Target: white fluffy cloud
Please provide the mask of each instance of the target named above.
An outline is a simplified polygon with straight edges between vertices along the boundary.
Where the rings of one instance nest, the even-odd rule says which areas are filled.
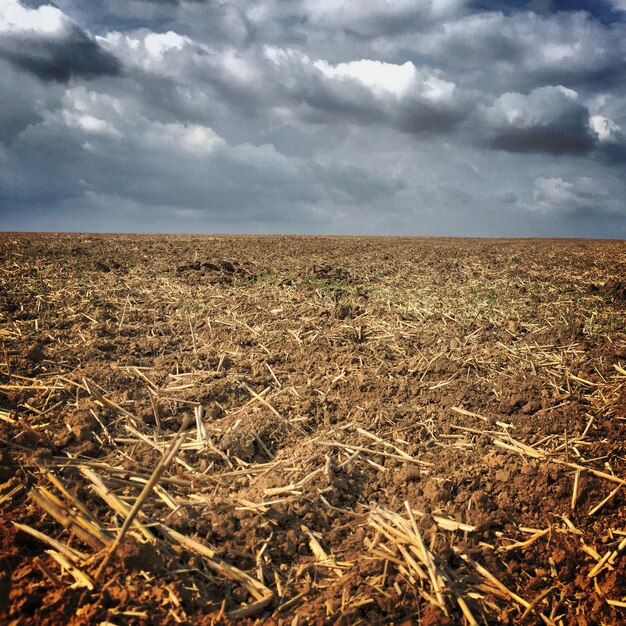
[[[69,19],[60,9],[51,5],[43,5],[36,8],[25,7],[16,0],[4,0],[5,5],[0,16],[0,33],[6,34],[27,33],[33,32],[38,33],[58,35],[71,23]]]
[[[195,45],[191,38],[179,34],[173,31],[168,31],[164,33],[157,33],[144,30],[126,34],[114,30],[105,36],[100,36],[96,39],[108,49],[122,58],[127,65],[138,67],[148,71],[155,71],[159,73],[174,73],[177,68],[175,62],[178,57],[184,60],[189,56],[178,54],[185,49],[199,50],[199,46]]]
[[[535,180],[533,192],[533,202],[530,208],[543,214],[560,216],[575,215],[598,215],[607,214],[619,215],[621,211],[620,203],[615,199],[610,188],[604,183],[587,176],[582,176],[569,181],[559,177],[545,178],[540,176]]]
[[[470,105],[467,95],[458,90],[455,84],[441,76],[441,72],[426,68],[418,68],[411,62],[396,64],[367,59],[362,59],[333,64],[323,59],[312,60],[307,56],[290,49],[265,48],[265,55],[274,67],[274,81],[281,81],[291,99],[307,106],[304,112],[311,119],[323,119],[324,115],[359,123],[382,122],[409,132],[446,132],[468,113]]]
[[[591,128],[601,142],[612,144],[619,144],[624,142],[624,134],[620,126],[608,118],[601,115],[595,115],[590,117],[590,124]]]
[[[64,106],[57,121],[80,131],[90,143],[90,149],[94,149],[93,141],[97,136],[116,139],[121,148],[128,149],[128,145],[139,151],[157,151],[170,158],[178,158],[183,155],[198,158],[205,157],[226,144],[210,127],[198,124],[174,122],[162,122],[147,118],[135,101],[131,99],[112,96],[88,90],[84,86],[66,90]]]
[[[363,59],[363,60],[341,63],[334,66],[323,60],[317,60],[313,64],[325,77],[331,80],[340,80],[345,79],[358,81],[370,89],[377,97],[384,97],[390,94],[399,98],[403,96],[415,86],[418,81],[417,71],[414,65],[408,61],[401,65],[397,65],[373,60]]]

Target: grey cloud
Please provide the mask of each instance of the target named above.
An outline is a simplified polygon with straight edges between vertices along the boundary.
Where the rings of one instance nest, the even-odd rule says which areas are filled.
[[[266,68],[273,86],[301,107],[295,110],[305,119],[319,123],[336,121],[340,119],[360,124],[384,123],[410,133],[440,133],[450,131],[468,112],[470,105],[469,97],[438,72],[425,68],[417,68],[411,62],[399,65],[364,59],[333,65],[322,59],[312,60],[291,50],[279,50],[273,49],[266,53],[270,61]]]
[[[497,235],[557,235],[626,236],[623,202],[626,186],[623,170],[626,111],[622,77],[626,25],[574,12],[555,13],[549,3],[476,9],[469,3],[454,0],[379,2],[314,0],[254,0],[223,2],[112,0],[79,3],[57,0],[63,27],[50,30],[33,17],[19,32],[0,34],[0,47],[10,41],[45,42],[29,48],[44,59],[41,67],[0,60],[0,148],[0,222],[5,229],[190,230]],[[76,28],[118,67],[102,74],[83,69],[54,76],[55,61],[50,46],[61,45]],[[556,85],[576,86],[577,95]],[[28,46],[14,49],[28,55]]]
[[[410,63],[400,65],[368,60],[352,61],[334,65],[322,59],[312,59],[296,50],[270,47],[253,47],[243,51],[230,48],[216,50],[170,32],[160,35],[138,32],[124,37],[110,35],[104,43],[124,60],[143,93],[152,95],[144,107],[159,104],[194,122],[209,123],[229,138],[231,131],[222,122],[236,110],[241,112],[241,120],[246,128],[278,121],[289,124],[335,125],[348,122],[365,126],[380,124],[411,134],[450,134],[467,119],[473,119],[475,141],[485,141],[494,148],[514,152],[543,152],[554,155],[587,153],[594,147],[595,139],[589,128],[589,112],[572,91],[561,87],[541,87],[526,94],[506,93],[483,105],[476,116],[477,94],[459,88],[439,71],[416,67]]]
[[[35,205],[60,203],[90,194],[106,195],[112,187],[118,196],[143,206],[168,206],[198,212],[205,216],[220,215],[222,220],[236,222],[242,219],[278,220],[286,204],[293,204],[302,219],[302,207],[319,202],[334,184],[329,177],[321,183],[321,177],[304,160],[282,155],[271,146],[244,144],[231,146],[205,126],[154,122],[144,117],[132,102],[96,94],[76,87],[65,104],[65,108],[43,123],[30,127],[20,135],[18,144],[14,148],[14,155],[24,169],[41,183],[28,187],[13,187],[13,195]],[[351,171],[355,189],[359,187],[358,175]],[[74,173],[71,178],[63,175],[67,167]]]
[[[426,133],[445,134],[451,133],[461,121],[468,116],[474,105],[470,98],[461,96],[454,102],[450,102],[437,105],[418,98],[411,98],[401,105],[399,109],[396,123],[401,130],[414,134]]]
[[[139,0],[105,0],[108,11],[107,19],[113,24],[109,31],[119,30],[123,32],[142,27],[155,33],[161,33],[171,30],[190,36],[202,42],[209,42],[214,46],[229,44],[244,47],[254,42],[259,26],[247,16],[252,5],[248,2],[241,2],[237,0],[230,2],[199,0],[169,0],[165,1]],[[279,14],[273,13],[273,19],[265,27],[274,29],[278,38],[284,38],[286,26],[279,22]]]
[[[478,95],[482,83],[470,84],[468,77],[458,73],[458,67],[446,73],[436,70],[428,70],[433,76],[457,83],[453,97],[434,102],[419,92],[408,92],[399,98],[377,95],[353,77],[323,75],[315,65],[315,60],[295,49],[273,48],[281,53],[275,63],[269,63],[261,45],[244,48],[208,48],[188,39],[180,49],[169,50],[155,65],[159,72],[168,71],[173,78],[158,77],[152,84],[166,85],[166,80],[185,82],[194,97],[185,101],[177,96],[177,89],[169,89],[168,100],[190,109],[190,103],[205,100],[209,94],[220,108],[230,107],[240,111],[244,126],[254,119],[260,124],[271,119],[277,109],[289,109],[290,119],[320,125],[347,122],[365,125],[385,124],[411,134],[449,134],[470,118],[478,100],[490,101],[489,94]],[[475,66],[481,68],[483,83],[489,79],[493,90],[499,81],[509,84],[518,79],[522,85],[541,83],[536,67],[534,78],[523,70],[519,76],[514,71],[514,61],[541,57],[550,68],[569,64],[585,73],[577,64],[589,62],[588,55],[597,34],[603,52],[611,48],[605,27],[595,25],[575,44],[567,38],[588,25],[584,18],[550,19],[523,13],[514,26],[501,13],[486,17],[472,16],[452,19],[440,33],[452,33],[446,41],[454,48],[454,36],[474,46]],[[545,151],[552,154],[583,153],[593,148],[594,138],[587,128],[588,115],[583,104],[573,105],[556,95],[554,112],[548,111],[552,105],[548,102],[536,123],[527,122],[520,128],[491,119],[487,123],[491,144],[500,149],[523,152]],[[120,43],[109,42],[108,48],[131,65],[140,56],[134,48],[123,51]],[[454,52],[444,46],[441,53],[456,61],[472,54],[462,47]],[[497,49],[506,51],[492,65],[485,60]],[[526,89],[535,95],[529,96],[527,106],[536,105],[541,93]],[[209,123],[220,125],[215,114]],[[547,62],[550,55],[564,58]],[[351,8],[355,11],[367,14],[365,9]],[[420,40],[429,40],[430,34],[426,33]],[[608,57],[616,58],[618,53],[614,50]],[[528,60],[527,68],[535,65]],[[498,101],[490,109],[497,109]]]
[[[618,85],[626,79],[626,67],[623,60],[626,49],[626,23],[620,22],[606,26],[583,12],[576,12],[541,15],[526,11],[510,17],[501,12],[469,14],[448,22],[441,28],[427,32],[418,38],[407,38],[402,41],[406,49],[435,62],[442,63],[454,69],[452,73],[463,84],[473,84],[490,91],[527,90],[547,84],[562,84],[572,88],[594,90],[611,85]]]
[[[615,11],[619,13],[626,13],[626,1],[624,0],[606,0],[606,1],[613,9]]]
[[[395,2],[350,0],[343,2],[312,0],[264,0],[238,3],[185,3],[175,11],[176,26],[199,40],[234,44],[245,48],[253,44],[297,48],[313,57],[324,58],[334,63],[356,58],[373,58],[396,63],[410,59],[417,65],[429,65],[443,69],[458,83],[467,88],[479,86],[492,92],[511,90],[527,90],[546,84],[562,84],[575,88],[598,89],[608,82],[617,86],[626,79],[626,70],[623,60],[626,49],[626,22],[604,24],[583,11],[568,11],[556,13],[525,10],[510,14],[500,11],[477,11],[463,1],[421,2],[402,0]],[[119,3],[119,11],[130,10],[135,3]]]
[[[464,0],[397,0],[391,3],[384,0],[346,0],[339,2],[328,0],[248,0],[229,3],[178,3],[181,8],[177,15],[180,24],[185,26],[186,32],[205,41],[229,41],[233,43],[301,47],[333,61],[340,60],[351,52],[365,58],[370,41],[395,37],[400,33],[426,32],[463,11]],[[123,12],[125,7],[120,3],[119,10]]]
[[[54,109],[59,105],[61,90],[57,85],[46,86],[35,78],[24,74],[6,62],[0,60],[0,110],[0,143],[9,143],[15,139],[19,133],[32,124],[40,122],[48,110]]]
[[[579,102],[575,93],[561,87],[550,87],[537,88],[527,95],[516,93],[506,93],[496,99],[492,105],[483,109],[488,142],[493,148],[515,152],[542,152],[555,155],[564,154],[576,154],[588,152],[594,146],[594,137],[589,126],[589,113],[586,107]]]
[[[321,113],[334,115],[341,114],[345,119],[360,123],[382,123],[406,133],[415,134],[427,133],[438,134],[450,132],[470,111],[473,105],[469,96],[457,89],[454,84],[439,77],[438,72],[412,67],[414,75],[404,91],[395,93],[376,86],[363,84],[357,73],[340,76],[316,75],[314,81],[307,81],[306,87],[299,86],[293,95],[302,98],[306,104]],[[347,73],[365,63],[376,63],[368,61],[356,61],[348,64]],[[379,64],[384,73],[384,66]]]
[[[141,83],[152,82],[155,75],[163,85],[173,81],[203,99],[208,94],[250,119],[269,119],[288,108],[291,119],[314,124],[333,124],[349,122],[363,125],[386,124],[408,133],[448,133],[473,109],[473,96],[459,89],[440,72],[432,69],[416,67],[411,63],[391,64],[364,59],[332,64],[323,59],[310,58],[297,50],[263,46],[239,50],[230,47],[215,49],[173,33],[158,35],[139,31],[125,36],[113,35],[101,40],[111,51],[122,58],[135,79]],[[181,89],[169,89],[169,101],[176,100]]]
[[[331,0],[306,0],[301,4],[310,22],[322,28],[341,29],[357,37],[370,38],[390,35],[395,36],[403,32],[424,30],[437,23],[461,13],[465,4],[464,0],[449,0],[445,2],[434,0],[425,0],[421,2],[415,2],[411,0],[397,0],[391,3],[384,0],[371,0],[366,3],[359,0],[346,0],[342,2],[335,2]]]
[[[622,143],[620,144],[603,146],[602,153],[609,163],[617,166],[621,166],[626,164],[626,143]]]
[[[32,207],[54,206],[97,206],[107,201],[127,206],[129,214],[116,217],[128,223],[145,217],[151,206],[158,213],[183,216],[187,224],[218,223],[226,230],[238,230],[244,224],[267,225],[281,223],[283,228],[298,230],[297,225],[309,224],[311,229],[334,223],[336,211],[341,208],[349,225],[351,215],[359,205],[380,199],[386,202],[407,186],[401,177],[339,158],[318,160],[281,154],[271,145],[229,144],[204,125],[157,122],[146,117],[143,108],[131,97],[114,97],[80,87],[74,87],[66,93],[62,107],[53,115],[23,131],[13,147],[13,180],[18,179],[20,163],[23,180],[37,179],[35,185],[12,187],[11,195]],[[96,216],[87,216],[99,227],[104,228]],[[71,168],[72,178],[63,174]]]
[[[225,127],[230,127],[242,142],[244,138],[238,130],[249,133],[262,128],[261,120],[265,119],[267,108],[281,97],[273,89],[263,71],[263,58],[257,60],[257,54],[230,47],[214,49],[174,32],[154,33],[144,29],[125,33],[112,33],[98,39],[101,45],[121,59],[125,66],[125,78],[111,87],[111,94],[132,95],[140,105],[156,119],[177,119],[219,127],[220,131],[228,132]]]
[[[185,2],[200,3],[204,3],[208,0],[140,0],[138,1],[143,2],[157,4],[166,4],[179,5]]]
[[[626,162],[626,141],[619,141],[621,142],[609,143],[605,143],[601,144],[599,149],[600,153],[606,160],[609,164],[622,167]]]
[[[388,199],[406,187],[407,183],[400,178],[386,175],[381,172],[372,172],[364,168],[348,163],[334,161],[322,163],[316,163],[312,165],[313,172],[317,178],[326,188],[330,189],[333,196],[339,201],[358,202],[372,201],[377,198],[384,197]]]
[[[519,201],[515,193],[511,191],[508,191],[497,194],[497,199],[505,204],[515,204]]]

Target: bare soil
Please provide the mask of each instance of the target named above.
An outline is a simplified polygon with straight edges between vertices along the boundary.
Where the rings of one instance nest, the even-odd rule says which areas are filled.
[[[10,624],[442,624],[618,624],[626,622],[626,243],[621,241],[380,238],[44,235],[3,233],[0,240],[0,622]]]

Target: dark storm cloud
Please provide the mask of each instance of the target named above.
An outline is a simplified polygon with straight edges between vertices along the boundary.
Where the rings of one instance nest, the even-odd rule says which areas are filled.
[[[574,154],[588,152],[592,145],[591,137],[573,134],[564,131],[562,127],[556,126],[536,127],[525,129],[507,129],[491,139],[491,146],[496,149],[514,152],[543,152],[556,155],[563,154]]]
[[[608,164],[622,166],[626,161],[626,136],[620,127],[611,120],[603,116],[593,116],[591,119],[591,126],[598,139],[598,148],[601,155]]]
[[[610,144],[602,148],[602,153],[609,163],[620,167],[626,164],[626,142],[619,144]]]
[[[104,50],[79,27],[71,24],[60,38],[49,38],[38,36],[3,36],[0,40],[0,56],[15,66],[31,73],[43,80],[67,82],[71,78],[78,77],[91,78],[99,76],[114,76],[121,73],[121,65],[117,58]]]
[[[619,18],[619,13],[608,0],[472,0],[469,4],[470,9],[492,11],[500,11],[510,14],[516,11],[530,11],[545,15],[557,12],[570,12],[581,11],[586,12],[604,23],[610,24]]]
[[[102,49],[94,39],[83,29],[72,21],[59,9],[53,5],[38,5],[32,8],[12,0],[6,0],[5,14],[0,16],[0,59],[4,59],[15,67],[30,73],[45,81],[67,82],[71,78],[92,78],[100,76],[115,76],[121,73],[121,64],[113,54]]]
[[[487,127],[488,141],[493,148],[515,152],[542,152],[555,155],[585,153],[593,147],[595,138],[589,125],[589,110],[578,101],[575,93],[562,87],[545,87],[534,90],[528,95],[516,93],[507,93],[497,98],[495,102],[484,110],[484,117]]]

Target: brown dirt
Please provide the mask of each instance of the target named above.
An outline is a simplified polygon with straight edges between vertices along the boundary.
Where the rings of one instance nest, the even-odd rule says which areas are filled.
[[[626,619],[626,520],[623,488],[597,508],[626,478],[626,359],[625,242],[575,240],[480,240],[377,238],[39,235],[0,234],[0,624],[300,623],[371,624],[467,624],[470,612],[478,623],[619,624]],[[183,446],[142,505],[137,519],[98,577],[98,570],[127,514],[187,417],[190,421]],[[254,584],[269,600],[238,613],[254,601]],[[200,432],[194,415],[200,406],[203,412]]]

